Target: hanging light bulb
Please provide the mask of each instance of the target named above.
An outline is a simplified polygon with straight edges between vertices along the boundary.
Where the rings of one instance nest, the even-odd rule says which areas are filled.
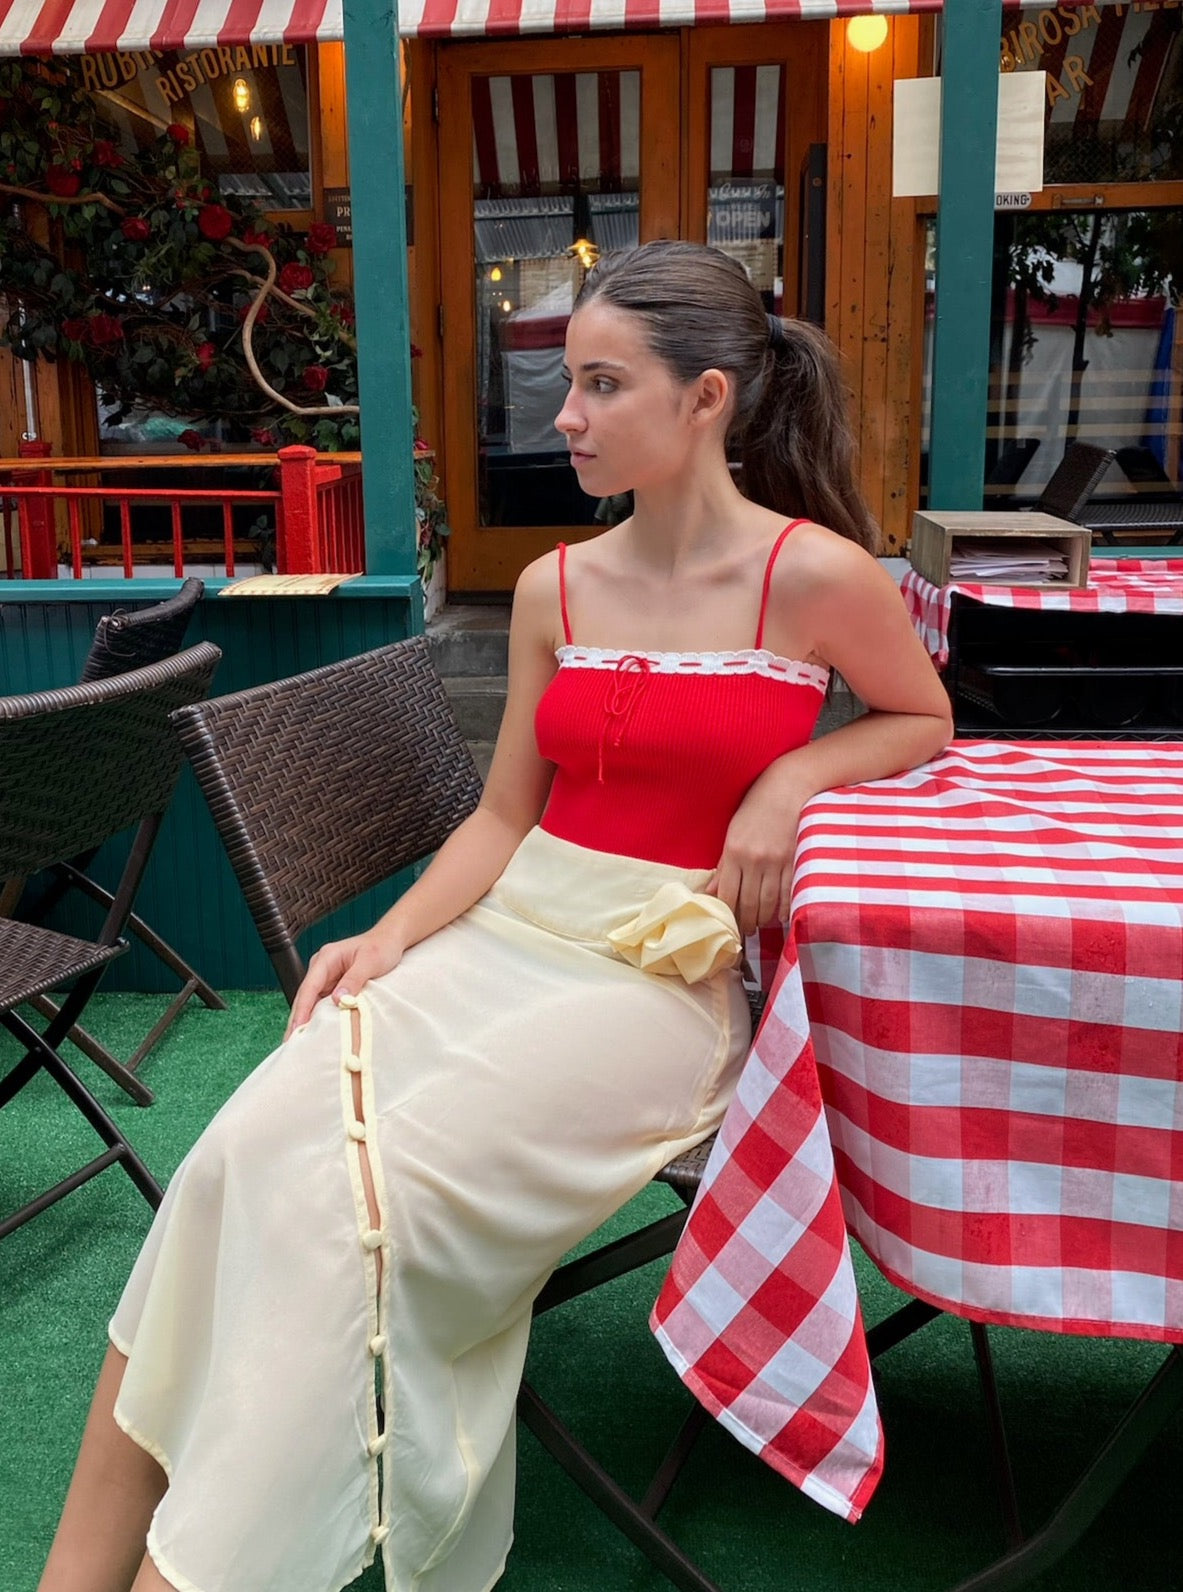
[[[489,273],[489,281],[496,283],[502,280],[503,273],[499,266],[494,266]]]
[[[512,310],[512,301],[507,298],[502,301],[502,310],[507,313]]]
[[[882,15],[864,15],[850,18],[847,24],[847,39],[852,48],[864,53],[870,53],[879,48],[886,40],[888,33],[888,26],[886,17]]]
[[[264,126],[263,119],[257,113],[251,120],[249,124],[250,133],[253,141],[257,143],[261,141],[264,130]]]
[[[233,102],[236,110],[241,114],[245,114],[250,107],[251,101],[251,93],[250,86],[244,77],[237,77],[234,81],[232,87]]]

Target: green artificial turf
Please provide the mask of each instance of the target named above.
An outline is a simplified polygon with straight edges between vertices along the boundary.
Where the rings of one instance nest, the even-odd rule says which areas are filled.
[[[704,1433],[662,1516],[670,1532],[728,1592],[934,1592],[952,1587],[1002,1548],[968,1329],[946,1316],[892,1351],[880,1363],[877,1380],[887,1435],[888,1469],[863,1522],[853,1529],[812,1503],[713,1425]],[[150,1220],[147,1205],[115,1167],[0,1244],[0,1592],[33,1592],[67,1482],[110,1312]],[[546,1316],[535,1331],[527,1375],[625,1485],[641,1491],[690,1402],[647,1330],[646,1318],[663,1270],[658,1264]],[[1163,1355],[1155,1346],[996,1331],[992,1336],[1026,1518],[1036,1524]],[[77,1066],[159,1176],[166,1179],[202,1126],[282,1031],[286,1008],[278,995],[236,994],[223,1014],[192,1005],[141,1069],[158,1100],[140,1110],[84,1059]],[[501,1592],[664,1592],[669,1585],[613,1530],[524,1431],[520,1443],[517,1541]],[[1040,1592],[1183,1592],[1183,1531],[1180,1526],[1183,1421],[1175,1420],[1076,1549],[1031,1585]],[[0,1211],[7,1211],[93,1154],[94,1136],[47,1079],[38,1077],[0,1116]],[[90,1025],[118,1054],[128,1054],[164,1003],[160,997],[111,994],[91,1004]],[[870,1322],[890,1312],[901,1299],[860,1255],[864,1311]],[[617,1232],[671,1206],[669,1192],[651,1188],[615,1220]],[[376,1566],[356,1584],[358,1592],[380,1592],[382,1571]],[[0,1043],[0,1071],[13,1052],[7,1039]]]

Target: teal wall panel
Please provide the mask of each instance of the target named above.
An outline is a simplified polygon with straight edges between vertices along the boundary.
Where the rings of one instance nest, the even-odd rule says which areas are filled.
[[[413,632],[420,608],[403,579],[367,578],[352,583],[348,595],[292,598],[217,597],[221,583],[211,583],[191,625],[187,641],[212,640],[224,653],[213,688],[216,696],[297,673],[398,640]],[[186,767],[164,823],[137,903],[141,914],[217,988],[266,988],[276,984],[200,793]],[[73,585],[44,594],[49,583],[15,583],[0,597],[0,692],[14,694],[76,682],[98,617],[117,607],[134,607],[176,592],[179,582],[101,582],[104,590],[83,592]],[[133,950],[109,969],[106,988],[172,992],[177,982],[156,959],[133,944]],[[352,905],[315,932],[316,942],[363,930],[393,900],[403,880]],[[93,907],[73,905],[54,920],[63,928],[93,926]],[[96,870],[110,879],[118,871],[122,842],[96,861]]]

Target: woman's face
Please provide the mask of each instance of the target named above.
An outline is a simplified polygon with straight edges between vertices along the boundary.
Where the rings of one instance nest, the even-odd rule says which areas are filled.
[[[696,390],[678,383],[666,365],[648,348],[640,319],[597,298],[573,314],[567,327],[564,375],[571,381],[568,397],[554,423],[567,442],[571,461],[584,491],[597,498],[653,486],[677,477],[685,469],[697,429],[690,418],[695,408]]]

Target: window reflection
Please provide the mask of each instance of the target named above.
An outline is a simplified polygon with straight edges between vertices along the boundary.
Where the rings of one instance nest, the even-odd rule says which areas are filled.
[[[782,67],[776,64],[712,68],[710,78],[710,184],[708,194],[708,241],[742,262],[770,312],[783,313],[784,187],[783,154],[785,139]]]

